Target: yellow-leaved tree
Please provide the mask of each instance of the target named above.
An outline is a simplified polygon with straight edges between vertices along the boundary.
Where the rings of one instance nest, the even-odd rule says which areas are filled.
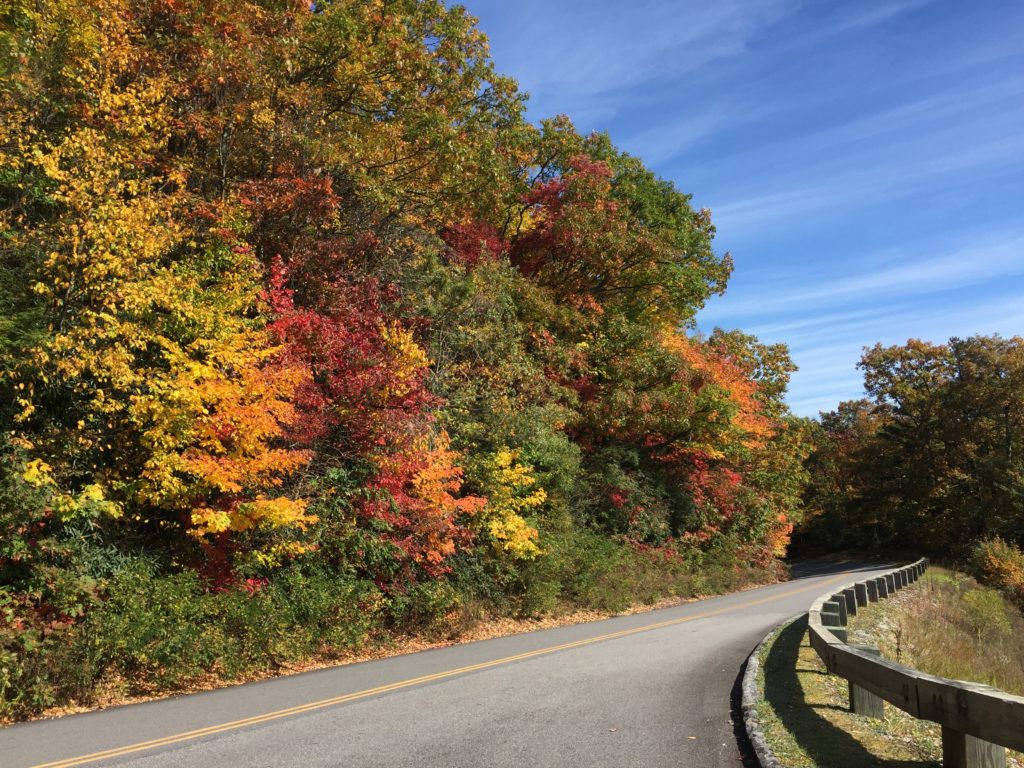
[[[17,394],[17,429],[39,462],[41,481],[58,483],[68,498],[108,499],[107,512],[129,510],[129,520],[154,522],[166,529],[183,527],[198,535],[306,523],[305,504],[277,490],[309,457],[285,442],[285,431],[294,416],[292,399],[306,372],[287,362],[269,338],[261,298],[263,270],[242,239],[247,224],[229,199],[206,205],[188,191],[189,165],[169,150],[178,123],[171,107],[176,87],[168,72],[150,72],[126,3],[107,0],[84,7],[60,2],[43,14],[24,7],[38,34],[19,41],[26,64],[4,83],[10,109],[3,127],[1,168],[24,189],[20,210],[36,205],[34,227],[24,227],[17,205],[5,212],[9,247],[31,264],[31,288],[45,321],[36,338],[3,361],[3,375]],[[60,119],[54,119],[35,102],[47,67],[68,85]],[[58,51],[45,41],[63,35],[66,45]]]
[[[487,504],[477,518],[476,525],[490,540],[495,551],[513,559],[533,559],[542,553],[538,543],[538,529],[527,520],[547,499],[546,490],[537,486],[533,467],[519,461],[520,451],[503,447],[484,458],[478,469],[485,491]]]

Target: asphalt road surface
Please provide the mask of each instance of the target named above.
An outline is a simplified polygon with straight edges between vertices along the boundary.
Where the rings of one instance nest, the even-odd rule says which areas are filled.
[[[96,766],[130,766],[134,768],[386,768],[576,766],[704,768],[751,765],[737,709],[738,679],[748,653],[773,626],[808,607],[816,596],[855,577],[850,574],[884,569],[878,565],[818,563],[795,568],[790,582],[646,613],[444,648],[102,711],[16,725],[0,730],[0,768]]]

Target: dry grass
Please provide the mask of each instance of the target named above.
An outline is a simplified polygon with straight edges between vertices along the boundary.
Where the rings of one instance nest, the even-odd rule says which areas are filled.
[[[973,579],[963,574],[934,567],[928,571],[914,588],[901,591],[891,599],[865,610],[851,621],[851,642],[866,640],[877,645],[885,656],[910,665],[922,671],[944,677],[984,683],[1018,695],[1024,695],[1024,615],[995,589],[981,586]]]

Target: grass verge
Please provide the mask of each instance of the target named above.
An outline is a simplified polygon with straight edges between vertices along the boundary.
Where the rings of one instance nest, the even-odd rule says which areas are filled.
[[[862,768],[866,766],[905,767],[941,766],[940,726],[916,719],[887,704],[883,721],[850,713],[847,681],[829,674],[808,641],[805,617],[779,630],[762,649],[758,681],[761,704],[758,712],[766,740],[784,766],[791,768]],[[862,611],[850,622],[850,643],[879,646],[883,656],[932,674],[990,684],[1012,693],[1024,693],[1024,616],[996,590],[982,586],[965,575],[934,567],[916,585]],[[1008,751],[1008,765],[1024,768],[1024,756]]]
[[[806,617],[802,617],[781,629],[762,649],[758,682],[761,703],[758,714],[767,742],[783,765],[789,768],[865,768],[870,765],[891,768],[920,768],[941,766],[938,726],[914,719],[892,707],[887,707],[885,720],[870,719],[850,713],[846,680],[828,674],[808,641]]]
[[[1024,615],[1000,590],[982,585],[966,574],[932,566],[912,589],[906,589],[858,614],[850,623],[850,642],[868,644],[879,648],[883,656],[936,676],[988,684],[1010,693],[1024,696]],[[1008,764],[1014,768],[1024,768],[1024,754],[1007,751]]]

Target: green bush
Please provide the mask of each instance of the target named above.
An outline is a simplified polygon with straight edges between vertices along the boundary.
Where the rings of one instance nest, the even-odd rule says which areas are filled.
[[[77,567],[76,551],[66,541],[61,523],[49,507],[46,491],[27,481],[25,458],[0,435],[0,531],[5,532],[0,538],[0,721],[22,717],[60,701],[66,688],[88,687],[92,680],[82,680],[82,674],[69,652],[76,633],[76,625],[97,601],[97,583]]]
[[[70,631],[64,626],[49,626],[41,622],[30,622],[33,612],[24,599],[12,594],[10,590],[0,588],[0,721],[16,719],[28,716],[60,701],[63,693],[54,684],[54,670],[63,673],[64,686],[73,686],[78,677],[76,666],[67,660],[67,641]]]
[[[178,688],[212,675],[230,679],[276,668],[287,662],[339,654],[361,646],[382,623],[380,591],[373,585],[340,575],[294,568],[284,570],[270,583],[212,593],[195,573],[162,574],[154,563],[138,557],[131,566],[122,569],[104,584],[104,598],[80,621],[49,628],[36,628],[6,621],[0,635],[0,719],[25,717],[58,703],[91,703],[101,681],[117,681],[123,693],[146,694]],[[0,589],[0,610],[6,618],[13,614],[11,593]]]
[[[212,668],[221,654],[223,640],[222,627],[214,627],[216,596],[205,594],[198,577],[192,573],[158,576],[146,562],[140,562],[138,568],[121,574],[107,584],[107,597],[103,604],[88,617],[82,634],[94,668],[98,670],[113,669],[142,688],[173,686],[198,677]]]
[[[769,581],[784,575],[774,570],[735,564],[743,558],[726,545],[711,553],[677,552],[671,549],[640,547],[584,529],[576,529],[543,539],[544,556],[526,565],[521,572],[521,610],[524,615],[540,615],[558,610],[560,606],[570,609],[581,608],[616,613],[636,603],[651,604],[661,599],[679,597],[686,598],[723,592],[757,581]]]
[[[400,632],[407,633],[419,630],[432,634],[445,631],[450,614],[461,608],[462,602],[459,592],[449,581],[436,580],[414,583],[403,592],[391,595],[387,600],[387,608],[390,614],[393,627]]]

